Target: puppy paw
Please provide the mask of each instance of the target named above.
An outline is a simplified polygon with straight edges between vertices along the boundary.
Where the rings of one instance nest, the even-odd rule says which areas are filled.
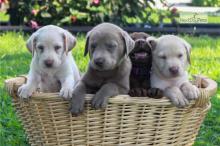
[[[151,88],[147,90],[147,96],[149,96],[149,97],[158,99],[163,97],[163,91],[161,89],[157,88]]]
[[[189,100],[193,100],[197,99],[200,95],[200,91],[199,90],[196,86],[189,83],[185,83],[187,84],[183,84],[180,89],[181,89],[182,92],[185,97]]]
[[[189,105],[189,101],[184,96],[180,89],[177,87],[169,87],[165,89],[164,92],[164,96],[168,97],[174,106],[175,105],[177,107],[187,107],[185,106]]]
[[[135,89],[131,89],[128,94],[132,97],[146,97],[147,95],[147,90],[143,88],[133,88]]]
[[[97,96],[95,95],[92,100],[91,102],[91,106],[95,109],[99,109],[104,108],[106,107],[108,102],[108,98],[102,97]]]
[[[188,104],[189,106],[189,101],[183,96],[181,97],[170,97],[171,102],[177,107],[181,107],[179,108],[186,107]]]
[[[33,92],[27,84],[24,84],[18,88],[18,96],[23,99],[28,99],[33,93]]]
[[[73,94],[73,88],[69,87],[68,88],[62,87],[60,91],[59,96],[63,97],[66,101],[67,100],[71,98]]]
[[[136,94],[134,89],[131,89],[128,94],[129,95],[132,97],[135,97]]]
[[[83,112],[84,108],[84,101],[85,103],[84,97],[79,97],[75,95],[73,95],[71,99],[71,101],[69,111],[70,111],[72,115],[77,116],[81,113]]]

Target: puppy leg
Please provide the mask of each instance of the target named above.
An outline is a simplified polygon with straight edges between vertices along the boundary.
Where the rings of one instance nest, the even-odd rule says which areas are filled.
[[[119,89],[118,85],[117,85],[113,83],[106,83],[106,84],[102,86],[100,90],[96,93],[91,102],[92,107],[96,109],[103,108],[105,108],[107,105],[109,96],[110,97],[115,96],[119,94]]]
[[[73,93],[75,83],[74,81],[74,77],[72,75],[72,74],[68,76],[64,79],[62,80],[61,78],[61,83],[62,87],[60,91],[59,95],[65,99],[66,100],[71,98]]]
[[[31,70],[30,71],[28,75],[27,83],[25,84],[24,84],[18,88],[18,94],[20,98],[25,99],[29,98],[33,93],[37,89],[40,82],[40,75],[35,72]]]
[[[182,84],[180,88],[180,89],[184,95],[188,100],[192,100],[196,99],[200,96],[200,92],[198,88],[194,85],[193,86],[190,82],[186,82]]]
[[[86,85],[81,81],[79,81],[76,85],[73,91],[73,92],[70,104],[70,109],[69,109],[72,114],[76,116],[78,116],[82,111],[83,113],[84,107],[85,98],[86,92]]]
[[[184,107],[188,105],[189,103],[189,102],[184,96],[181,91],[178,87],[169,87],[165,89],[164,92],[164,96],[168,97],[175,106],[180,107]]]

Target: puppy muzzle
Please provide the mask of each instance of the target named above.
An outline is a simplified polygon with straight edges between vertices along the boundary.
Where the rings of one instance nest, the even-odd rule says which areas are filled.
[[[105,62],[104,58],[96,58],[95,60],[94,58],[94,63],[97,67],[102,68],[103,68]]]
[[[48,68],[54,67],[53,66],[54,60],[48,59],[44,61],[45,66]]]
[[[135,41],[135,48],[137,48],[145,50],[145,48],[146,48],[148,44],[147,44],[146,40],[142,39],[139,39]]]
[[[173,66],[169,68],[169,73],[170,71],[171,75],[176,76],[179,74],[179,67],[177,66]]]

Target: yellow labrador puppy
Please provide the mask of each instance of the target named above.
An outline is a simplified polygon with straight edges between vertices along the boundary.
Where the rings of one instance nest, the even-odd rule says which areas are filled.
[[[80,77],[78,68],[72,56],[71,51],[76,44],[76,40],[74,36],[69,32],[59,27],[52,25],[48,25],[41,28],[31,35],[27,42],[27,47],[33,56],[28,76],[27,83],[21,86],[18,90],[19,96],[22,98],[27,98],[32,95],[33,92],[40,88],[40,91],[45,92],[60,92],[60,96],[66,99],[71,98],[74,86]]]
[[[189,43],[188,43],[184,40],[183,39],[173,35],[165,35],[158,38],[150,37],[146,40],[151,44],[152,48],[152,65],[151,82],[151,86],[154,88],[158,88],[164,91],[164,96],[170,98],[171,102],[178,107],[183,107],[188,105],[189,104],[189,100],[191,100],[195,99],[199,97],[199,92],[198,88],[190,83],[188,79],[188,74],[186,70],[188,65],[190,64],[190,51],[191,47]]]

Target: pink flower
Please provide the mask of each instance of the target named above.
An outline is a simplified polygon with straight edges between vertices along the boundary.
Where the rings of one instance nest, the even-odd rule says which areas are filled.
[[[8,2],[5,0],[0,0],[0,4]]]
[[[92,4],[96,6],[98,6],[100,4],[100,0],[92,0]]]
[[[171,10],[172,15],[173,14],[176,14],[178,10],[176,7],[173,7]]]
[[[38,23],[36,21],[32,20],[31,19],[30,24],[31,28],[34,29],[38,29],[39,27]]]
[[[33,9],[31,12],[32,15],[36,16],[38,12],[38,10]]]

